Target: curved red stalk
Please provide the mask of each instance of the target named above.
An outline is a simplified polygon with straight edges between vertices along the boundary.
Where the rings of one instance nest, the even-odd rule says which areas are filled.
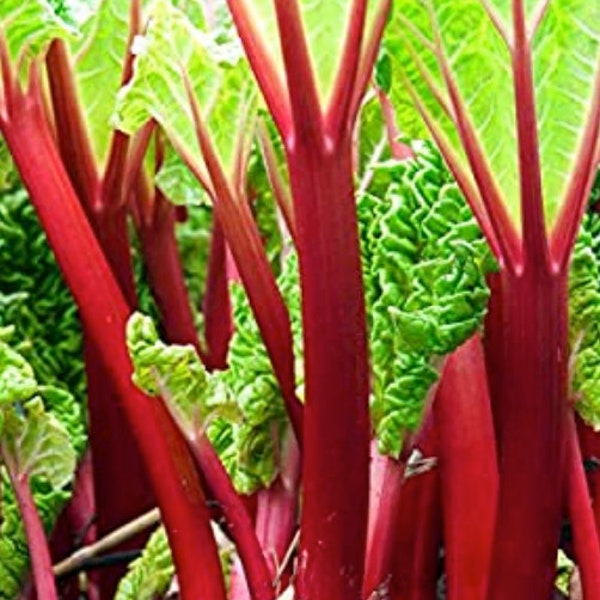
[[[121,401],[131,429],[139,446],[165,522],[179,576],[183,597],[190,600],[225,600],[225,594],[218,555],[203,497],[189,453],[160,401],[149,399],[135,388],[130,378],[132,370],[125,342],[125,323],[129,315],[129,309],[112,275],[65,172],[33,86],[30,94],[14,105],[7,119],[0,120],[0,128],[32,199],[60,267],[78,305],[86,331],[102,355],[102,360]],[[201,562],[203,569],[196,568]]]
[[[232,483],[218,456],[207,437],[202,434],[196,439],[190,440],[189,447],[203,475],[210,490],[219,504],[227,527],[234,541],[246,575],[252,600],[275,600],[275,595],[270,573],[249,514],[234,488]]]
[[[433,406],[439,437],[439,469],[441,482],[446,578],[446,592],[448,600],[481,600],[485,599],[493,544],[498,488],[498,474],[494,431],[481,338],[476,334],[452,354],[446,362]]]
[[[595,523],[589,491],[585,476],[574,417],[571,413],[569,420],[567,438],[567,452],[565,464],[566,470],[565,476],[567,509],[572,529],[573,545],[576,562],[579,568],[584,596],[586,600],[600,600],[600,542]]]
[[[54,600],[58,599],[48,544],[42,522],[35,504],[29,483],[29,476],[25,473],[18,473],[8,459],[5,461],[22,519],[27,540],[32,568],[34,584],[38,598],[46,600]]]

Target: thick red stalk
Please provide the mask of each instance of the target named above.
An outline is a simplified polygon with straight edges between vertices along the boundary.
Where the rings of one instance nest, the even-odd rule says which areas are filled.
[[[205,293],[202,303],[206,348],[206,358],[205,363],[208,369],[226,369],[229,344],[234,329],[232,315],[227,268],[227,246],[223,232],[219,223],[216,220],[213,224]]]
[[[303,453],[303,498],[302,529],[298,583],[298,600],[350,600],[359,598],[361,594],[367,533],[369,445],[368,374],[365,314],[352,178],[352,146],[350,138],[342,140],[336,147],[329,149],[300,137],[296,146],[287,149],[296,219],[301,280],[305,362],[305,427]]]
[[[40,105],[34,83],[32,91],[13,100],[11,113],[0,121],[0,128],[31,197],[56,258],[77,303],[87,333],[100,352],[108,375],[119,394],[130,428],[138,443],[166,525],[177,568],[183,597],[190,600],[224,600],[225,594],[219,559],[204,500],[190,455],[161,402],[147,398],[131,382],[132,369],[125,342],[125,327],[129,309],[103,255],[65,172]],[[204,569],[198,570],[197,564],[202,564]]]
[[[389,582],[395,561],[394,554],[397,549],[395,545],[397,538],[397,529],[400,517],[400,505],[405,467],[404,463],[389,457],[378,457],[372,460],[383,463],[376,466],[381,470],[379,474],[378,498],[371,496],[371,503],[369,507],[369,513],[370,529],[368,537],[362,597],[368,599]],[[372,476],[371,487],[375,483]]]
[[[21,516],[27,540],[32,568],[34,584],[38,598],[45,600],[58,600],[49,548],[42,522],[36,507],[30,487],[28,473],[17,473],[15,465],[11,465],[7,458],[6,464]]]
[[[121,200],[121,188],[128,148],[128,137],[118,131],[113,135],[105,175],[100,183],[77,95],[68,53],[64,43],[56,41],[50,48],[47,59],[51,94],[61,156],[106,258],[130,307],[135,307],[137,301],[131,261],[127,224],[127,211]],[[107,376],[100,352],[86,333],[85,351],[90,429],[90,444],[93,456],[98,531],[101,536],[105,534],[150,508],[154,502],[135,443],[130,433],[122,407],[116,399],[118,395]],[[108,597],[112,596],[125,569],[125,565],[101,570],[99,581],[102,595]],[[147,536],[141,535],[118,550],[143,544]],[[115,488],[121,490],[119,494],[114,493]]]
[[[442,518],[439,473],[436,465],[407,477],[402,487],[397,519],[395,527],[396,537],[394,544],[395,552],[391,575],[382,587],[383,597],[392,600],[432,600],[437,597],[437,581],[439,570],[442,529]],[[415,445],[425,459],[435,458],[438,450],[437,425],[432,419],[427,419]],[[378,596],[373,595],[367,600],[378,600]]]
[[[584,596],[586,600],[600,600],[600,545],[598,533],[596,529],[592,505],[583,467],[583,462],[581,454],[573,415],[569,415],[567,439],[567,452],[565,464],[566,470],[565,475],[567,507],[569,518],[571,523],[575,560],[579,568]]]
[[[485,598],[493,544],[498,488],[498,476],[494,430],[481,339],[476,334],[453,353],[446,362],[433,406],[439,437],[439,466],[441,485],[445,555],[446,591],[448,600],[481,600]]]
[[[488,356],[493,386],[491,390],[499,448],[500,490],[491,573],[488,592],[490,600],[542,598],[550,597],[555,576],[556,556],[561,520],[561,496],[567,402],[568,335],[567,326],[567,273],[555,274],[528,264],[526,270],[518,276],[500,272],[499,285],[492,293],[501,295],[492,300],[486,331],[493,338],[494,352]]]

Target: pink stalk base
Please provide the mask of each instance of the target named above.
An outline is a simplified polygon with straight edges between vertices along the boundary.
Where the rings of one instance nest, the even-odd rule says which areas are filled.
[[[500,491],[491,572],[488,593],[489,600],[524,600],[550,598],[554,584],[556,557],[562,514],[561,494],[567,408],[567,367],[568,357],[566,275],[549,273],[538,263],[526,267],[524,273],[518,275],[500,274],[500,286],[492,292],[501,296],[491,303],[486,332],[490,332],[496,352],[488,356],[488,369],[492,375],[492,396],[499,446]]]

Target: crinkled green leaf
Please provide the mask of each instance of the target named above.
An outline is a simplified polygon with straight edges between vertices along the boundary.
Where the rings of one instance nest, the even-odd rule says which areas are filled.
[[[121,579],[114,600],[151,600],[157,597],[161,597],[167,590],[175,572],[166,532],[162,526],[152,534],[145,547],[141,556],[130,564],[127,575]]]
[[[32,368],[22,356],[16,352],[6,343],[0,342],[0,410],[7,407],[11,407],[13,403],[28,400],[37,390],[37,382]]]
[[[439,154],[430,144],[415,145],[416,157],[408,161],[384,163],[380,168],[389,173],[390,185],[381,199],[368,195],[359,200],[359,220],[367,219],[360,226],[364,260],[368,260],[365,274],[367,303],[369,308],[370,342],[374,377],[373,384],[372,416],[381,451],[396,456],[400,453],[404,433],[419,426],[425,400],[432,385],[438,379],[438,360],[459,346],[481,326],[489,294],[485,281],[485,273],[494,267],[489,250],[470,211]]]
[[[487,14],[481,0],[470,0],[458,3],[451,0],[403,0],[395,6],[394,18],[385,40],[394,63],[392,90],[403,126],[411,133],[415,112],[410,110],[406,92],[407,79],[435,121],[456,149],[460,147],[455,126],[440,107],[417,66],[418,60],[443,95],[447,97],[439,66],[432,50],[434,35],[428,7],[440,29],[443,49],[470,119],[477,133],[495,181],[514,224],[520,224],[518,158],[514,98],[514,87],[510,54]],[[542,167],[544,204],[547,224],[552,225],[565,198],[565,187],[572,177],[576,154],[591,104],[595,72],[600,54],[600,4],[584,0],[557,0],[549,3],[533,41],[533,58],[540,157]],[[493,4],[503,18],[509,37],[513,36],[510,3],[499,1]],[[529,24],[533,20],[528,9]]]
[[[62,277],[30,201],[23,191],[0,195],[0,310],[0,328],[10,326],[15,330],[10,340],[11,347],[22,355],[32,367],[40,384],[63,388],[72,393],[79,406],[83,406],[85,395],[85,385],[81,327],[75,303]],[[81,408],[73,408],[69,412],[81,415]]]
[[[176,149],[206,175],[194,130],[192,114],[184,81],[185,72],[194,91],[218,154],[227,172],[233,172],[236,142],[249,122],[247,115],[254,94],[254,90],[247,65],[242,59],[242,51],[238,40],[230,39],[223,41],[221,31],[213,32],[197,24],[193,25],[184,13],[174,7],[169,0],[155,0],[148,10],[148,25],[144,35],[137,38],[134,47],[136,55],[133,79],[119,92],[117,104],[112,120],[113,125],[129,133],[136,131],[151,117],[163,126]]]
[[[75,34],[75,30],[59,17],[46,0],[1,0],[0,5],[0,27],[3,31],[8,44],[9,52],[13,59],[20,57],[33,58],[55,38],[72,39]]]

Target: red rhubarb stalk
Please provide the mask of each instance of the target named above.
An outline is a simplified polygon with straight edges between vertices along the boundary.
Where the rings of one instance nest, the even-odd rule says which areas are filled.
[[[439,466],[441,486],[445,556],[446,590],[448,600],[482,600],[486,597],[487,583],[493,543],[498,489],[498,475],[494,432],[481,339],[476,334],[452,354],[446,362],[433,406],[439,437]]]
[[[29,483],[29,476],[25,473],[19,473],[7,463],[7,468],[15,494],[20,513],[22,518],[29,549],[33,575],[33,579],[38,598],[46,600],[58,600],[57,592],[52,567],[50,552],[43,525],[35,504]]]
[[[600,544],[590,497],[583,467],[583,462],[581,454],[573,415],[569,415],[566,459],[565,463],[566,473],[567,510],[571,524],[575,558],[581,577],[584,599],[589,600],[600,600]]]
[[[43,112],[37,72],[32,71],[28,93],[18,90],[4,46],[2,54],[3,77],[10,84],[4,86],[6,107],[0,106],[0,128],[34,204],[58,263],[75,298],[87,333],[101,353],[105,367],[124,407],[129,426],[138,444],[165,522],[178,572],[183,597],[192,600],[224,600],[225,594],[218,555],[203,497],[191,459],[184,443],[162,404],[143,395],[131,382],[132,369],[125,342],[125,329],[129,308],[108,266],[64,169]]]

